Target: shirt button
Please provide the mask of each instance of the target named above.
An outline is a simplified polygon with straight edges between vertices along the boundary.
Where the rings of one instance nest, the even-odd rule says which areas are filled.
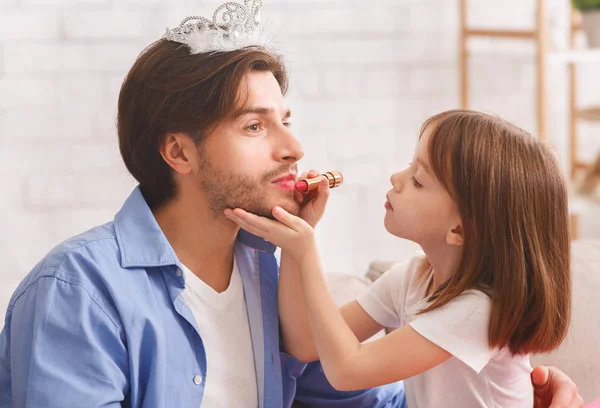
[[[179,277],[180,277],[184,274],[183,273],[181,269],[177,269],[176,275]]]
[[[196,375],[195,377],[194,375],[193,381],[195,385],[200,385],[202,382],[202,377],[200,375]]]

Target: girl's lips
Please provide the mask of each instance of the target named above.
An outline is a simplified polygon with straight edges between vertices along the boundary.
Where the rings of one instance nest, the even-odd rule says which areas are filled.
[[[394,210],[390,202],[388,195],[390,193],[386,194],[386,201],[384,205],[384,206],[387,210],[394,211]]]

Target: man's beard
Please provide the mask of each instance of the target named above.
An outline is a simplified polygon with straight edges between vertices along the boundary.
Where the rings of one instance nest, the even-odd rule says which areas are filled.
[[[285,175],[291,171],[296,172],[296,166],[284,165],[279,168],[264,175],[259,182],[243,175],[225,171],[215,166],[206,159],[201,151],[199,151],[201,186],[208,200],[211,210],[217,215],[222,215],[225,209],[241,208],[251,213],[273,219],[272,212],[272,205],[280,205],[291,213],[297,215],[299,211],[299,206],[293,198],[294,192],[289,192],[289,199],[285,203],[269,203],[265,196],[265,192],[274,178]]]

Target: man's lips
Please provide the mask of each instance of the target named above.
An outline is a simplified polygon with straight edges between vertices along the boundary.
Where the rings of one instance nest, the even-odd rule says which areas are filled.
[[[285,190],[292,191],[294,191],[295,187],[296,174],[291,173],[284,176],[274,180],[272,183],[276,185],[276,186]]]
[[[286,181],[295,180],[296,178],[296,174],[292,173],[291,173],[272,181],[275,183]]]

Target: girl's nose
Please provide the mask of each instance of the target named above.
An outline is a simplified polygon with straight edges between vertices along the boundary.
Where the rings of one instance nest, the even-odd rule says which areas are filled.
[[[394,189],[394,190],[399,192],[402,188],[402,174],[403,173],[399,172],[391,175],[390,180],[391,183]]]

